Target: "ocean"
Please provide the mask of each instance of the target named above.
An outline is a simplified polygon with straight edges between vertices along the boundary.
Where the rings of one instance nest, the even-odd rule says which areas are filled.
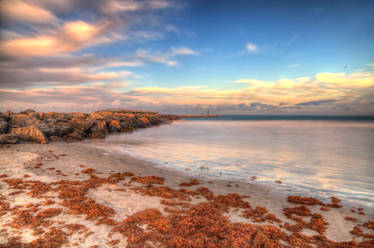
[[[284,190],[310,195],[321,198],[335,196],[344,199],[353,203],[358,202],[372,208],[374,207],[374,116],[236,116],[222,116],[211,118],[187,118],[154,128],[143,129],[135,132],[108,136],[105,141],[95,144],[105,149],[119,152],[153,162],[158,166],[184,171],[194,177],[208,177],[221,178],[230,180],[251,181],[253,176],[257,177],[254,183],[261,183]],[[275,183],[276,179],[283,183]]]

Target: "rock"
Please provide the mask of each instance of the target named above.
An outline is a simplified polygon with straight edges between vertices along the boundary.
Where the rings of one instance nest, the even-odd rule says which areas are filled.
[[[10,115],[11,117],[14,113],[12,111],[8,110],[8,111],[2,113],[2,117],[5,121],[9,122],[10,118]]]
[[[14,144],[18,143],[18,136],[14,134],[0,134],[0,144]]]
[[[143,116],[141,116],[137,118],[135,123],[135,127],[138,128],[144,128],[150,126],[151,124],[147,117]]]
[[[73,128],[76,129],[86,132],[88,132],[93,125],[94,123],[94,121],[90,119],[76,118],[77,117],[70,119],[70,122]]]
[[[64,140],[70,142],[79,140],[83,140],[86,136],[87,135],[83,132],[77,130],[73,131],[74,132],[67,134],[69,135],[64,136]]]
[[[50,112],[46,112],[48,113],[43,113],[43,118],[49,121],[49,120],[62,121],[68,121],[72,118],[68,119],[70,118],[64,113]]]
[[[109,132],[114,133],[112,132],[117,132],[121,130],[121,126],[119,121],[115,120],[111,120],[113,121],[110,121],[108,126]]]
[[[73,127],[71,123],[69,122],[59,122],[55,124],[57,125],[52,125],[52,128],[54,128],[54,130],[53,134],[57,136],[61,137],[72,132],[73,132]]]
[[[57,142],[59,142],[63,141],[63,138],[56,136],[51,136],[49,137],[50,141]]]
[[[89,115],[85,113],[73,112],[68,112],[67,114],[66,112],[66,117],[69,119],[76,118],[80,118],[84,119]]]
[[[163,122],[162,121],[162,120],[160,116],[158,115],[147,115],[147,118],[152,125],[158,125]]]
[[[7,133],[10,126],[9,123],[4,120],[0,118],[0,134]]]
[[[30,141],[37,142],[43,144],[48,142],[48,140],[47,138],[42,131],[35,126],[30,126],[26,127],[12,128],[10,131],[11,134],[16,134],[20,140],[26,141]]]
[[[45,125],[45,122],[42,121],[34,117],[27,116],[29,117],[23,121],[23,126],[30,126],[34,125],[38,127]]]
[[[10,124],[13,126],[20,127],[24,126],[25,123],[24,122],[30,118],[27,114],[20,113],[18,114],[12,114],[10,117]]]
[[[125,120],[121,120],[120,122],[121,132],[129,132],[133,131],[134,128],[133,127],[132,122]]]
[[[20,113],[31,114],[36,112],[36,111],[32,109],[28,109],[22,112]]]
[[[96,120],[94,123],[94,124],[90,131],[90,137],[93,138],[104,138],[107,134],[107,132],[106,121],[102,120]]]

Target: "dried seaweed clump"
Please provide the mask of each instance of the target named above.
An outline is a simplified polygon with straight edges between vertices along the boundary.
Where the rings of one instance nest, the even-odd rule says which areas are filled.
[[[284,214],[289,218],[292,219],[292,216],[293,214],[299,216],[310,216],[311,214],[311,213],[308,207],[302,206],[296,206],[298,207],[288,208],[283,209]]]
[[[374,221],[369,221],[363,224],[363,225],[369,229],[374,230]]]
[[[308,197],[292,196],[288,196],[288,202],[294,203],[295,204],[312,205],[323,205],[321,201],[312,197]]]
[[[138,176],[131,179],[131,181],[132,181],[144,184],[163,184],[164,182],[164,178],[155,176],[146,176],[140,177],[142,176]]]
[[[359,220],[353,217],[347,216],[346,215],[345,220],[349,221],[356,222]]]
[[[198,180],[194,178],[192,178],[188,181],[190,182],[183,182],[178,185],[181,187],[187,187],[196,185],[200,184]]]
[[[129,243],[129,247],[144,247],[147,241],[158,244],[162,247],[281,247],[280,242],[281,239],[286,239],[286,235],[281,231],[275,227],[263,226],[256,226],[251,224],[233,223],[229,222],[228,218],[222,215],[222,209],[214,203],[201,203],[191,207],[190,209],[177,212],[165,217],[157,209],[150,209],[142,211],[131,216],[124,220],[118,227],[114,228],[114,232],[119,232],[126,236]],[[139,228],[142,224],[146,229]]]
[[[259,206],[254,209],[245,210],[242,212],[242,216],[245,218],[250,219],[254,222],[263,222],[268,221],[271,223],[276,222],[280,223],[281,222],[275,215],[268,213],[268,211],[265,207],[261,206]]]

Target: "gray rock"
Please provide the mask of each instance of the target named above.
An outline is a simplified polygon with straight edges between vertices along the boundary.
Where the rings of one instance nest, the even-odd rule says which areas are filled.
[[[30,117],[29,115],[21,113],[17,114],[14,114],[10,115],[10,123],[12,126],[21,127],[25,125],[25,121],[29,119]]]
[[[14,134],[0,134],[0,144],[14,144],[18,143],[18,136]]]
[[[7,133],[10,126],[9,123],[4,120],[0,118],[0,134]]]
[[[107,128],[106,121],[102,120],[96,120],[94,123],[94,124],[90,131],[90,137],[93,138],[104,138],[107,134],[108,133]]]
[[[88,132],[94,124],[94,120],[90,119],[91,118],[86,119],[74,117],[74,118],[71,119],[70,122],[73,128],[81,131]]]
[[[28,109],[24,111],[21,113],[30,114],[37,112],[36,111],[32,109]]]
[[[78,130],[77,130],[73,131],[74,132],[67,134],[69,135],[64,136],[64,140],[68,142],[76,141],[79,140],[83,140],[86,136],[86,134],[85,133]]]
[[[63,141],[63,138],[56,136],[51,136],[49,137],[50,141],[57,142],[59,142]]]
[[[30,126],[26,127],[12,128],[10,131],[11,134],[16,134],[20,140],[26,141],[30,141],[39,143],[43,144],[48,142],[48,140],[44,133],[38,128],[35,126]]]

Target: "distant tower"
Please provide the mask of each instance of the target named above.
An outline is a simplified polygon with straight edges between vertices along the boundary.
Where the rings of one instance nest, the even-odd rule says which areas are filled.
[[[210,114],[210,110],[208,108],[207,113],[208,117]]]

